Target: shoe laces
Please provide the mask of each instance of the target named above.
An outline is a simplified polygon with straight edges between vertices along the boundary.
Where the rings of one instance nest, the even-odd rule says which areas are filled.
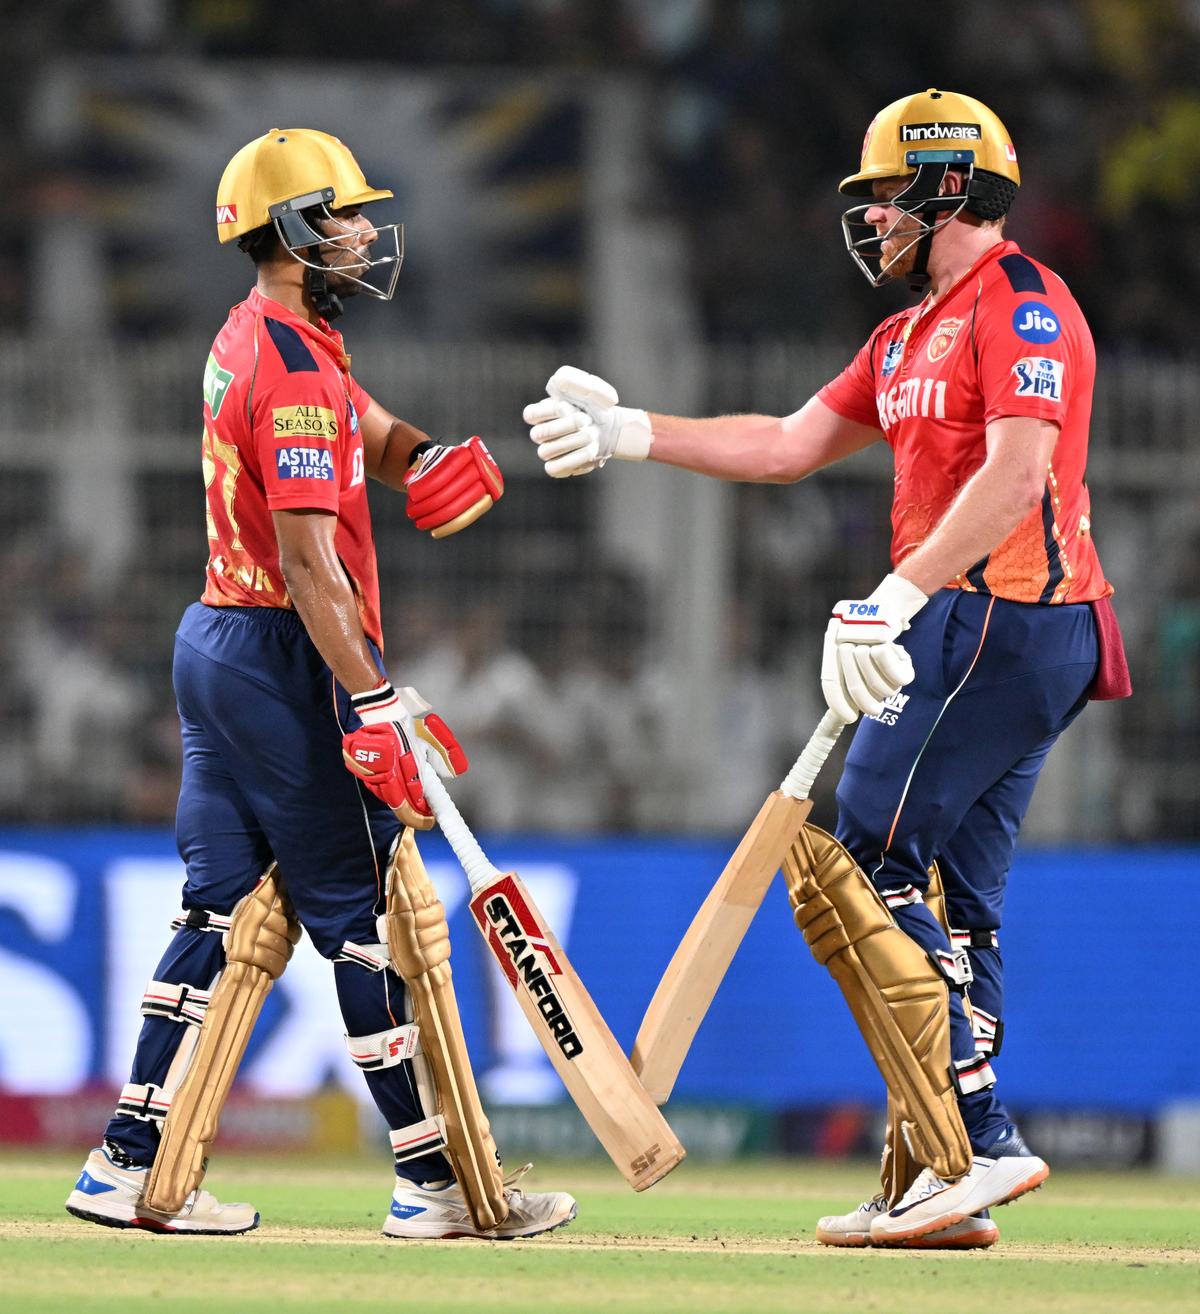
[[[939,1192],[946,1188],[947,1184],[944,1180],[937,1176],[931,1168],[926,1167],[920,1173],[904,1196],[905,1201],[911,1203]]]
[[[533,1168],[532,1162],[527,1162],[521,1167],[514,1170],[504,1177],[502,1185],[506,1196],[511,1204],[519,1205],[523,1197],[524,1193],[517,1188],[518,1184]]]
[[[878,1193],[873,1198],[861,1203],[858,1208],[858,1212],[873,1213],[882,1213],[887,1212],[888,1206],[887,1198],[881,1193]]]

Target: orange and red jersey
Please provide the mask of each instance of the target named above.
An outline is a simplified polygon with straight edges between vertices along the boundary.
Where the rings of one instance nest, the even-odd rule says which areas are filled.
[[[203,459],[210,555],[202,601],[210,605],[292,608],[280,570],[272,512],[281,509],[318,509],[336,514],[335,548],[351,582],[365,635],[381,645],[377,564],[365,485],[364,455],[359,419],[371,400],[351,376],[341,336],[323,320],[317,326],[255,290],[234,308],[214,342],[205,371]]]
[[[1094,346],[1083,314],[1062,280],[1007,241],[989,249],[943,297],[891,316],[882,323],[844,372],[818,393],[822,401],[844,418],[879,427],[894,452],[893,566],[927,538],[945,514],[960,489],[986,459],[985,426],[1003,416],[1027,416],[1055,422],[1060,430],[1039,506],[985,558],[951,582],[956,586],[1016,601],[1050,604],[1086,602],[1110,595],[1091,536],[1090,499],[1084,479],[1095,368]]]

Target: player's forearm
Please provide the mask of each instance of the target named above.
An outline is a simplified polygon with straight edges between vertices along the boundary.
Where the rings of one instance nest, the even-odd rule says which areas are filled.
[[[339,563],[330,563],[319,558],[281,555],[281,571],[292,602],[317,650],[343,688],[352,693],[372,688],[380,678],[366,641],[352,588]]]
[[[413,450],[418,444],[430,441],[429,435],[403,420],[395,419],[390,426],[376,461],[368,466],[368,473],[375,479],[394,489],[402,490],[404,476],[408,473]]]
[[[896,573],[909,580],[928,595],[947,585],[998,547],[1038,504],[1041,490],[1028,481],[1014,481],[1008,471],[985,464],[965,485],[939,524],[925,541],[897,564]]]
[[[809,471],[796,472],[796,463],[787,449],[782,419],[760,415],[732,415],[701,419],[684,418],[650,413],[653,436],[649,459],[720,479],[750,482],[791,482]]]

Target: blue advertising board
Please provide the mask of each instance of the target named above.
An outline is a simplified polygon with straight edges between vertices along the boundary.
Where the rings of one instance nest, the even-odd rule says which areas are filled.
[[[1090,1107],[1150,1114],[1173,1100],[1200,1097],[1200,1055],[1181,1026],[1195,990],[1191,974],[1200,946],[1191,900],[1200,868],[1200,851],[1186,849],[1023,851],[1013,870],[1002,946],[1008,978],[1005,1045],[996,1065],[1006,1098],[1016,1106]],[[0,830],[0,1091],[60,1093],[126,1080],[141,994],[168,936],[183,873],[169,834],[120,830],[38,831]],[[488,846],[498,867],[520,871],[621,1043],[628,1048],[668,959],[732,848],[732,840],[582,839],[504,836]],[[878,1077],[832,981],[811,959],[792,923],[781,879],[776,880],[702,1027],[675,1090],[682,1100],[746,1103],[774,1109],[883,1097]],[[449,911],[459,1000],[485,1094],[494,1102],[529,1104],[559,1099],[562,1090],[469,919],[466,881],[438,835],[421,838],[428,866]],[[346,1056],[329,967],[305,944],[270,998],[243,1067],[244,1080],[265,1093],[302,1094],[333,1082],[358,1092],[362,1082]]]

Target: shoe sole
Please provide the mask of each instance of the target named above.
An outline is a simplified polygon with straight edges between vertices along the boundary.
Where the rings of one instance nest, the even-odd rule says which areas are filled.
[[[403,1234],[381,1230],[381,1235],[390,1240],[479,1240],[501,1242],[524,1239],[547,1234],[567,1226],[576,1218],[578,1210],[576,1204],[564,1219],[550,1225],[507,1235],[492,1234],[475,1231],[452,1231]]]
[[[983,1227],[970,1232],[963,1233],[953,1238],[943,1238],[941,1231],[927,1233],[899,1243],[898,1248],[955,1250],[956,1249],[983,1249],[996,1244],[999,1240],[999,1229],[993,1225],[989,1228]]]
[[[869,1232],[850,1232],[842,1233],[828,1232],[818,1227],[816,1231],[816,1239],[821,1244],[834,1247],[849,1248],[860,1248],[869,1246],[871,1241]]]
[[[228,1236],[241,1235],[258,1228],[261,1216],[256,1212],[253,1222],[244,1227],[229,1229],[182,1227],[168,1225],[153,1219],[144,1218],[120,1219],[109,1216],[68,1204],[67,1212],[84,1221],[107,1227],[122,1229],[135,1229],[153,1235],[178,1236]]]
[[[1011,1202],[1039,1188],[1050,1175],[1049,1166],[1043,1163],[1041,1167],[1022,1180],[1014,1184],[1002,1198],[985,1203],[973,1202],[967,1207],[941,1215],[901,1231],[891,1231],[879,1237],[872,1233],[871,1244],[880,1246],[899,1245],[951,1227],[973,1216],[985,1208],[995,1208]]]
[[[864,1248],[874,1246],[880,1248],[949,1249],[978,1249],[990,1247],[999,1241],[999,1228],[983,1226],[952,1238],[942,1237],[942,1230],[949,1230],[950,1224],[947,1228],[898,1242],[877,1242],[872,1240],[869,1233],[862,1232],[848,1233],[832,1233],[817,1229],[815,1238],[823,1245],[844,1248]]]

